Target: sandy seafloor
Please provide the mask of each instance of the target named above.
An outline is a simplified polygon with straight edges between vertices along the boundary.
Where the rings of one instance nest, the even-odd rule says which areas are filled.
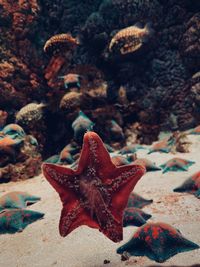
[[[44,219],[38,221],[28,226],[23,232],[12,235],[7,234],[0,236],[0,267],[48,267],[52,266],[67,267],[95,267],[106,266],[110,267],[129,266],[139,267],[144,266],[169,266],[173,265],[182,266],[189,266],[193,264],[200,264],[200,249],[176,255],[162,264],[158,264],[145,257],[131,257],[127,262],[121,262],[121,256],[116,253],[116,249],[121,245],[129,240],[136,230],[136,227],[130,227],[124,228],[124,237],[123,241],[117,244],[111,241],[98,231],[84,226],[78,228],[65,238],[59,236],[58,225],[61,208],[61,203],[57,194],[54,190],[42,176],[40,176],[30,180],[5,184],[0,184],[0,195],[12,191],[24,191],[42,197],[41,201],[27,208],[39,211],[46,213]],[[181,184],[187,177],[200,170],[200,136],[188,136],[192,142],[190,153],[177,153],[176,156],[196,161],[196,164],[191,167],[188,172],[173,172],[162,174],[161,171],[147,173],[138,183],[133,191],[146,198],[155,200],[152,204],[142,209],[154,216],[148,221],[159,222],[157,221],[168,223],[180,230],[185,237],[200,245],[200,200],[189,194],[185,193],[174,193],[173,189]],[[144,156],[154,161],[159,165],[163,163],[167,160],[175,156],[172,154],[167,154],[155,153],[148,155],[146,150],[140,150],[137,156]],[[108,265],[103,264],[105,259],[110,261]]]

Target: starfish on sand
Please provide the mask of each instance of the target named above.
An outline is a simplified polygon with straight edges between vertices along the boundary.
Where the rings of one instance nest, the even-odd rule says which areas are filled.
[[[200,246],[187,239],[180,233],[180,231],[167,224],[163,223],[148,223],[138,229],[131,240],[116,250],[118,254],[128,253],[132,256],[146,256],[152,260],[160,263],[165,261],[171,257],[179,253],[193,250],[198,248]]]
[[[194,164],[196,163],[193,161],[188,160],[180,158],[175,158],[168,160],[164,165],[163,163],[160,167],[163,169],[162,173],[165,173],[171,171],[187,171],[189,167],[193,165]]]
[[[107,151],[100,137],[95,132],[88,132],[84,135],[83,146],[80,157],[78,166],[76,170],[53,164],[44,163],[42,167],[44,175],[49,182],[56,190],[59,193],[63,206],[61,215],[59,228],[61,236],[66,236],[75,229],[82,225],[86,225],[92,228],[96,228],[114,242],[118,242],[122,240],[123,212],[127,204],[128,198],[136,184],[145,172],[145,167],[138,165],[130,165],[117,167],[113,164]]]
[[[173,190],[175,192],[189,192],[193,194],[198,198],[200,197],[200,171],[197,172],[187,179],[182,185],[178,187]]]
[[[145,224],[147,220],[151,218],[152,217],[151,215],[146,213],[140,209],[138,208],[132,207],[130,208],[126,208],[124,212],[123,225],[124,227],[129,226],[141,226]]]
[[[0,198],[0,211],[4,209],[22,208],[26,208],[27,206],[35,203],[41,199],[42,198],[32,195],[31,195],[25,192],[21,192],[15,191],[14,192],[10,192],[6,194],[1,197]]]
[[[20,209],[5,209],[1,211],[0,212],[0,234],[4,234],[8,233],[10,234],[18,232],[22,232],[24,228],[25,228],[30,224],[38,220],[43,218],[44,214],[36,211]]]

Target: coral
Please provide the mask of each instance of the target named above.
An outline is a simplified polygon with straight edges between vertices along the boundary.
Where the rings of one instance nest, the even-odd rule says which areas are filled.
[[[31,103],[25,106],[21,109],[19,111],[16,115],[16,122],[23,126],[31,124],[37,123],[41,120],[43,119],[43,110],[45,106],[44,104]]]
[[[3,126],[7,123],[6,122],[8,116],[8,113],[5,111],[4,110],[0,110],[0,129],[4,127]]]
[[[82,93],[74,92],[68,92],[70,93],[66,93],[63,97],[60,102],[60,108],[65,111],[67,112],[71,112],[79,109],[81,105],[82,95]]]
[[[159,23],[161,17],[162,11],[162,7],[159,3],[158,1],[154,0],[153,1],[147,0],[132,0],[124,2],[123,0],[103,0],[99,8],[99,12],[102,16],[106,23],[106,26],[110,29],[112,29],[116,27],[116,25],[120,25],[120,28],[126,27],[135,23],[139,21],[145,23],[151,21],[155,21],[153,22]]]
[[[182,37],[182,39],[180,43],[180,50],[185,62],[189,68],[193,71],[198,71],[200,66],[200,55],[199,57],[200,49],[200,40],[199,42],[200,36],[200,13],[196,13],[187,23],[186,26],[186,30]]]
[[[37,141],[33,136],[26,135],[23,129],[19,125],[15,124],[9,124],[3,128],[2,132],[0,136],[0,151],[1,149],[0,158],[0,182],[17,181],[17,180],[31,178],[40,173],[40,166],[42,159],[39,149]]]

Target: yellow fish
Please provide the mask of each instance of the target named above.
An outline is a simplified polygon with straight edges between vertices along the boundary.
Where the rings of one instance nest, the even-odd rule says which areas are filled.
[[[134,52],[141,48],[144,43],[146,43],[153,33],[153,31],[150,24],[148,22],[143,29],[138,23],[133,26],[128,27],[121,30],[114,35],[111,41],[109,46],[109,50],[110,52],[119,53],[123,55]]]

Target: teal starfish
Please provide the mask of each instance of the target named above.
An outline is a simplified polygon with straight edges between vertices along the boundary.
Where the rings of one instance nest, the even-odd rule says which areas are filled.
[[[22,208],[26,208],[27,206],[28,205],[33,204],[40,200],[40,197],[34,196],[24,192],[11,192],[4,195],[0,198],[0,211],[5,209],[9,209],[18,208],[18,209]]]
[[[165,173],[171,171],[176,171],[174,172],[181,171],[187,171],[189,167],[193,165],[194,164],[196,163],[193,161],[191,161],[179,158],[174,158],[172,159],[171,159],[164,164],[163,163],[160,167],[163,169],[163,173]]]
[[[16,209],[11,209],[13,210],[7,209],[6,209],[0,212],[0,234],[10,233],[10,234],[18,232],[22,232],[24,228],[25,228],[30,224],[34,222],[39,219],[42,219],[44,215],[43,213],[38,212],[30,210]]]
[[[173,256],[179,253],[189,251],[196,249],[199,249],[199,245],[198,245],[187,239],[180,233],[180,231],[167,224],[163,223],[147,223],[138,229],[131,240],[117,249],[117,253],[120,254],[127,253],[132,256],[145,256],[155,261],[160,263],[164,262]]]

